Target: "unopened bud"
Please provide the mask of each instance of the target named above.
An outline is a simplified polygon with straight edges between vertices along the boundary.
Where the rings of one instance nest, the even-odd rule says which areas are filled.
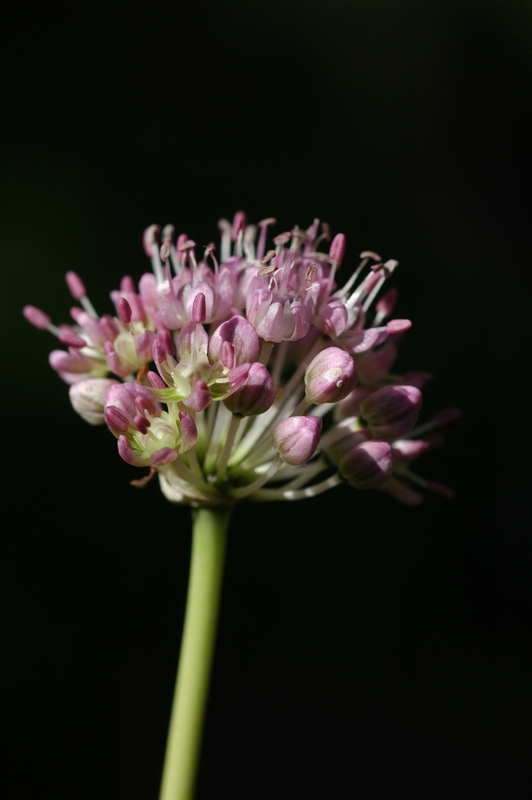
[[[118,383],[116,380],[100,378],[102,379],[90,379],[78,382],[71,385],[69,391],[70,400],[75,411],[87,422],[92,425],[97,425],[104,424],[104,397],[109,387]]]
[[[277,425],[273,433],[273,447],[283,461],[293,466],[299,466],[307,462],[313,455],[319,443],[322,425],[321,418],[314,416],[296,416],[284,419]]]
[[[319,353],[310,363],[305,374],[306,397],[309,402],[315,404],[338,402],[347,396],[355,387],[357,380],[357,374],[354,360],[349,353],[337,347],[329,347]]]
[[[250,364],[249,372],[246,379],[240,388],[225,399],[224,404],[232,413],[239,417],[254,416],[263,413],[269,409],[273,403],[276,392],[274,382],[265,366],[258,362]]]
[[[338,465],[340,473],[353,487],[364,490],[377,488],[383,485],[392,474],[393,464],[391,447],[388,442],[376,441],[369,441],[359,445],[343,457]]]
[[[372,437],[389,440],[397,438],[410,432],[416,423],[422,403],[422,393],[414,386],[386,386],[374,392],[361,403],[360,412]]]

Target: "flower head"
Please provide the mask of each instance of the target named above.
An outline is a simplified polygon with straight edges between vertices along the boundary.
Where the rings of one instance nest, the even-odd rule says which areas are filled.
[[[274,237],[268,250],[267,242],[274,219],[267,219],[252,227],[240,211],[231,222],[220,220],[222,238],[219,258],[212,243],[201,252],[185,233],[174,237],[174,227],[149,226],[144,235],[144,247],[152,269],[141,277],[137,287],[128,275],[111,294],[115,314],[98,315],[88,298],[83,282],[73,271],[66,274],[67,285],[76,303],[70,324],[56,326],[44,312],[31,305],[23,309],[27,319],[39,329],[47,329],[67,348],[52,351],[49,363],[69,385],[72,406],[89,424],[106,424],[116,438],[119,455],[129,464],[158,473],[164,494],[172,501],[198,506],[221,505],[244,499],[259,500],[296,499],[313,496],[342,482],[359,489],[379,488],[412,505],[421,501],[420,487],[447,496],[451,491],[414,473],[409,464],[431,445],[425,434],[450,423],[459,412],[447,412],[416,428],[427,373],[418,372],[400,376],[390,371],[410,320],[390,319],[398,296],[395,288],[383,290],[398,264],[371,251],[361,252],[360,263],[345,283],[337,284],[337,273],[346,253],[346,236],[337,233],[326,252],[321,247],[329,238],[329,228],[315,220],[307,230],[296,227]]]

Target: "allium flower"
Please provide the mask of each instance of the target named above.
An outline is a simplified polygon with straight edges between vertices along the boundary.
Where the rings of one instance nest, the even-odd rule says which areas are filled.
[[[213,651],[227,528],[232,508],[239,501],[294,500],[313,497],[343,482],[354,489],[383,491],[412,506],[423,500],[422,488],[448,498],[453,492],[442,484],[426,480],[413,471],[410,464],[441,438],[433,432],[450,425],[460,414],[455,408],[441,412],[431,421],[418,425],[423,386],[431,375],[414,371],[401,376],[391,371],[402,338],[411,326],[410,320],[390,318],[397,299],[395,287],[381,294],[398,264],[371,251],[362,251],[360,263],[344,284],[337,282],[337,272],[346,254],[346,236],[337,233],[326,252],[330,229],[316,219],[306,231],[297,227],[276,236],[267,250],[268,233],[275,220],[269,218],[252,227],[240,211],[231,223],[222,219],[220,257],[211,243],[201,252],[184,232],[175,238],[173,227],[150,226],[144,233],[144,247],[152,269],[141,277],[137,287],[128,275],[111,294],[115,314],[97,315],[81,280],[73,271],[66,274],[67,285],[75,301],[71,323],[56,326],[42,310],[27,305],[23,313],[32,324],[53,334],[66,349],[53,350],[49,362],[69,387],[73,409],[91,425],[106,424],[116,441],[120,458],[143,471],[133,484],[141,488],[157,473],[166,498],[193,507],[193,545],[189,589],[176,694],[171,718],[160,800],[190,800],[193,790]]]
[[[221,260],[211,244],[201,254],[185,233],[174,239],[172,226],[165,227],[158,245],[158,226],[147,228],[143,243],[153,269],[141,277],[138,289],[128,275],[111,294],[116,313],[99,316],[88,299],[84,285],[75,272],[66,273],[67,286],[79,305],[71,310],[72,324],[55,326],[44,312],[28,305],[23,313],[38,328],[50,330],[68,349],[52,351],[49,363],[70,386],[73,408],[91,424],[106,423],[118,441],[118,452],[129,464],[157,471],[163,491],[170,500],[195,506],[218,506],[241,500],[275,500],[311,497],[343,481],[361,488],[377,486],[409,504],[422,498],[412,485],[431,490],[435,487],[410,470],[408,457],[388,459],[392,465],[381,472],[386,479],[356,480],[348,476],[364,455],[375,450],[370,442],[390,442],[393,453],[405,452],[402,442],[420,442],[411,452],[418,454],[430,445],[418,436],[440,426],[438,419],[415,430],[426,372],[400,376],[390,371],[403,335],[412,325],[408,320],[389,319],[398,295],[394,288],[378,297],[398,264],[392,260],[383,262],[375,252],[363,251],[360,264],[344,285],[336,284],[337,270],[345,255],[346,237],[338,233],[325,253],[319,246],[329,239],[328,227],[315,221],[306,231],[296,227],[275,237],[270,250],[265,247],[272,218],[250,227],[240,211],[232,223],[221,220]],[[297,457],[287,457],[288,444],[279,445],[282,431],[299,430],[303,439],[313,419],[320,419],[320,430],[311,424],[313,447],[301,447]],[[364,442],[352,434],[365,430]],[[449,494],[436,484],[438,494]]]

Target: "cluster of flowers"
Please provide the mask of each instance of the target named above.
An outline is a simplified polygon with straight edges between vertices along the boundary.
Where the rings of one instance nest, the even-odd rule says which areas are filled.
[[[416,427],[422,399],[421,389],[431,375],[419,372],[399,376],[390,372],[401,339],[411,325],[409,320],[390,319],[398,294],[393,288],[376,300],[398,264],[393,259],[383,262],[375,252],[362,252],[360,266],[340,289],[334,280],[345,253],[345,236],[339,232],[331,241],[328,226],[315,220],[308,230],[294,229],[274,237],[272,250],[266,244],[272,218],[250,226],[240,211],[231,223],[220,220],[221,250],[219,262],[210,243],[198,262],[196,245],[183,233],[175,239],[172,225],[160,230],[155,224],[144,232],[144,246],[153,268],[141,277],[138,290],[130,277],[123,277],[120,288],[111,293],[116,315],[97,315],[79,278],[73,271],[66,274],[68,288],[79,305],[70,310],[74,324],[55,326],[44,312],[31,305],[23,309],[26,317],[36,328],[49,330],[69,349],[52,351],[49,363],[69,385],[72,407],[90,424],[106,424],[118,441],[118,453],[129,464],[150,469],[139,485],[158,472],[163,493],[172,501],[200,507],[231,503],[241,499],[269,500],[309,498],[344,481],[358,489],[381,489],[410,505],[422,502],[421,488],[449,497],[453,493],[441,484],[427,481],[411,470],[411,463],[440,437],[434,432],[455,421],[459,412],[453,408],[443,412],[430,422]],[[318,250],[326,241],[328,252]]]

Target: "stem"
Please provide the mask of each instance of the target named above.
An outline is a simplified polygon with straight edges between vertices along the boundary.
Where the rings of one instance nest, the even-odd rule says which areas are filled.
[[[193,512],[193,540],[188,593],[178,672],[167,742],[165,759],[159,800],[192,800],[194,791],[214,648],[221,588],[227,533],[232,507],[215,508],[201,508]]]

